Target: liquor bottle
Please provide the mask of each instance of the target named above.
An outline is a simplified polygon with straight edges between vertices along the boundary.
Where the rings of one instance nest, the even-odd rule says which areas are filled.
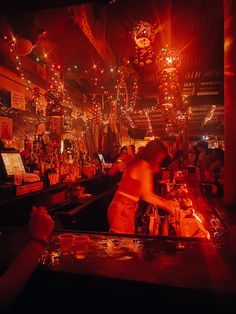
[[[33,173],[37,174],[40,178],[40,167],[39,162],[37,157],[36,156],[35,161],[33,167]]]
[[[37,152],[38,142],[36,134],[34,137],[33,144],[33,152],[36,153]]]
[[[28,150],[29,152],[30,148],[30,141],[27,135],[26,134],[24,141],[24,150]]]
[[[46,166],[44,161],[43,158],[40,162],[40,173],[43,178],[45,175],[45,170]]]

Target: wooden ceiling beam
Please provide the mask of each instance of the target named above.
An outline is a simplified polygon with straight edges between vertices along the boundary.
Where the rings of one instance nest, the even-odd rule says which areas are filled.
[[[99,55],[101,59],[105,62],[106,65],[110,67],[114,67],[116,63],[116,59],[114,54],[110,46],[105,38],[104,32],[105,18],[105,14],[102,10],[100,13],[99,20],[94,18],[93,6],[87,6],[80,5],[82,6],[75,6],[68,9],[70,12],[75,24],[78,25],[91,44],[95,49]]]
[[[219,105],[221,106],[224,102],[224,98],[223,94],[218,94],[220,95],[198,95],[190,96],[189,99],[189,106],[196,106],[205,105],[203,106]]]

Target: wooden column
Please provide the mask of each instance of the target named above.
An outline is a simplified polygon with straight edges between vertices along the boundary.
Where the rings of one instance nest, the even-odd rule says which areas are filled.
[[[224,123],[225,156],[224,179],[224,201],[225,205],[230,206],[236,205],[236,2],[233,0],[224,0]]]

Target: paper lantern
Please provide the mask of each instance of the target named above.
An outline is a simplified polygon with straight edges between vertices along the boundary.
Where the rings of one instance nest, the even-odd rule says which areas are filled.
[[[157,29],[156,30],[156,25],[154,26],[147,22],[143,21],[139,21],[139,22],[135,24],[132,30],[132,36],[135,43],[136,44],[135,57],[134,63],[141,65],[139,66],[144,66],[146,62],[146,64],[150,64],[152,61],[154,53],[153,52],[152,47],[151,45],[154,40]]]
[[[15,51],[17,55],[22,56],[28,55],[32,51],[35,46],[27,39],[23,38],[17,38],[15,44]]]
[[[132,33],[133,33],[133,38],[137,46],[142,49],[148,47],[154,39],[155,35],[155,29],[150,23],[142,21],[140,21],[134,25]]]
[[[166,47],[162,48],[160,52],[157,56],[156,59],[156,63],[159,70],[167,73],[171,73],[177,71],[179,68],[181,64],[181,58],[180,53],[179,51],[174,49],[175,48],[169,48],[167,44]]]

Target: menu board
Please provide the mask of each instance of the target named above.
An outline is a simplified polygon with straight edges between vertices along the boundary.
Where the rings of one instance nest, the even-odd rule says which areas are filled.
[[[21,156],[19,152],[1,152],[1,155],[3,163],[4,164],[7,175],[9,176],[13,175],[17,173],[25,173],[25,169]]]
[[[13,91],[11,91],[11,107],[16,109],[25,110],[25,94]]]

